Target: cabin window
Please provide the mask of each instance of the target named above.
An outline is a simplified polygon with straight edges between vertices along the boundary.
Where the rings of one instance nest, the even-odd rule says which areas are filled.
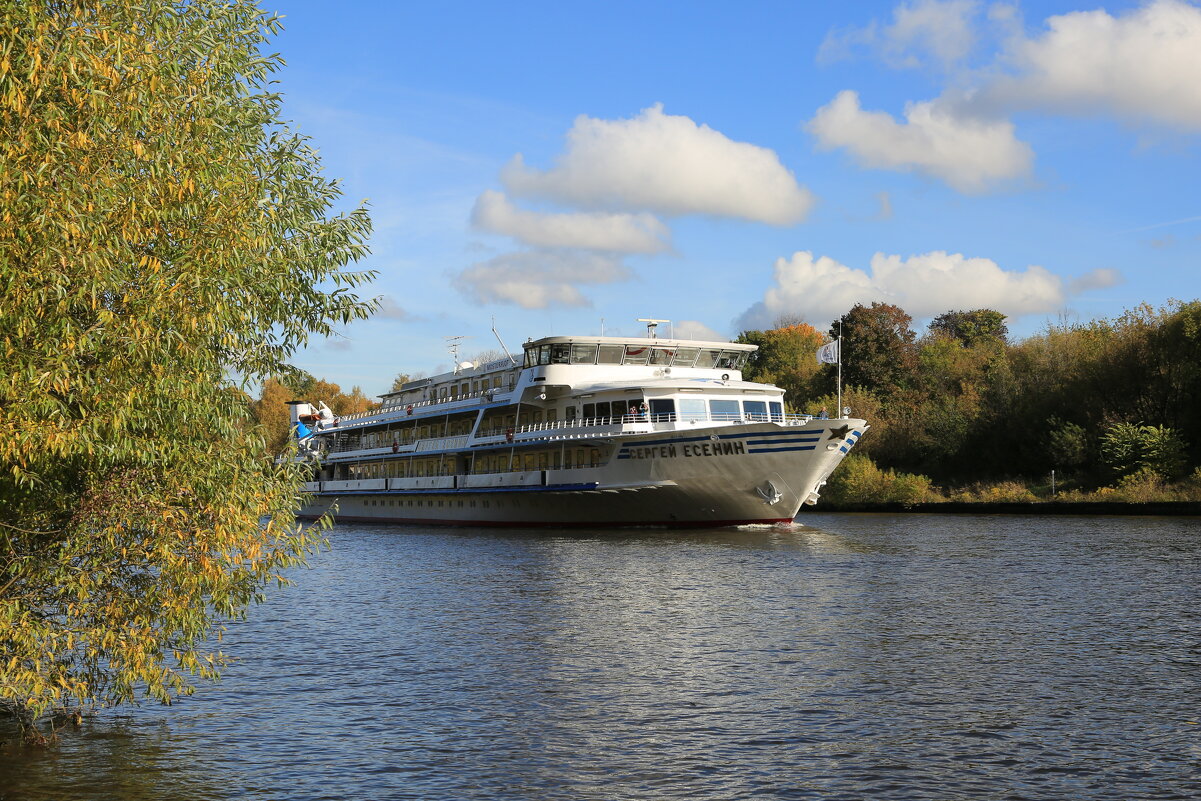
[[[704,399],[696,398],[687,398],[678,400],[680,419],[688,421],[707,420],[706,402]]]
[[[576,407],[568,405],[565,409],[565,421],[573,421],[576,417]]]
[[[743,402],[743,408],[744,414],[748,419],[758,421],[764,421],[768,420],[767,409],[767,405],[765,401],[753,401],[747,400]]]
[[[557,411],[554,407],[546,410],[545,414],[547,423],[554,423],[557,419]]]
[[[648,363],[650,352],[650,348],[643,346],[630,344],[625,347],[625,353],[624,364],[631,365],[644,365]]]
[[[654,348],[652,351],[651,363],[655,365],[670,365],[674,354],[674,349],[658,348]]]
[[[463,396],[470,394],[470,384],[465,382],[460,385],[460,395]]]
[[[735,400],[710,400],[709,403],[712,419],[719,421],[728,421],[740,419],[741,415],[739,401]]]
[[[651,399],[650,404],[651,421],[656,422],[668,422],[674,420],[675,410],[675,405],[673,400],[669,399]]]
[[[601,344],[599,348],[598,362],[601,364],[621,364],[624,353],[624,346],[616,344]]]
[[[695,366],[699,368],[712,369],[716,364],[721,354],[721,350],[702,349],[699,354]]]
[[[608,422],[608,418],[610,417],[610,402],[600,402],[596,404],[596,416],[601,419],[602,422]]]
[[[593,403],[583,404],[582,414],[583,418],[588,419],[594,418],[596,415],[596,405]]]
[[[697,348],[681,348],[676,350],[675,354],[672,361],[672,366],[681,367],[692,367],[696,359],[699,352]]]
[[[597,345],[593,344],[585,345],[576,344],[571,346],[571,353],[570,360],[572,364],[592,364],[596,362],[597,349]]]

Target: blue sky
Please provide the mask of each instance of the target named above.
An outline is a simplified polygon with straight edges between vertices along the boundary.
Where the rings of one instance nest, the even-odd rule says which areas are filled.
[[[285,30],[273,43],[288,64],[279,76],[287,118],[319,148],[327,174],[342,179],[348,207],[366,198],[376,227],[368,266],[381,273],[370,292],[384,298],[384,312],[300,353],[296,364],[318,376],[374,394],[387,390],[393,375],[449,368],[444,337],[464,335],[463,356],[496,348],[491,318],[512,350],[533,336],[605,334],[636,334],[639,316],[674,320],[677,335],[730,337],[788,315],[823,328],[857,302],[892,301],[913,314],[918,329],[943,310],[989,307],[1005,312],[1019,338],[1053,321],[1115,316],[1136,304],[1198,298],[1201,225],[1201,4],[1184,0],[1105,3],[936,1],[832,3],[774,2],[437,3],[262,0],[263,8],[283,14]]]

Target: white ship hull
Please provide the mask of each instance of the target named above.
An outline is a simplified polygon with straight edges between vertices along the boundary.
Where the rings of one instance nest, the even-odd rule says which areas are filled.
[[[488,526],[638,526],[697,527],[790,522],[804,503],[814,503],[825,479],[868,427],[863,419],[813,420],[751,423],[591,436],[588,445],[601,451],[601,466],[402,478],[377,478],[309,482],[310,501],[301,511],[302,517],[317,517],[334,507],[338,520],[346,521]],[[514,452],[537,446],[544,438],[511,443]]]

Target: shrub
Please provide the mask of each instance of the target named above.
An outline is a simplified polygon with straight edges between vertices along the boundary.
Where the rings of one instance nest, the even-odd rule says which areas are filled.
[[[834,470],[823,492],[824,498],[833,505],[847,505],[896,502],[908,504],[921,502],[930,498],[933,493],[930,479],[926,476],[902,473],[898,473],[890,469],[881,470],[870,457],[862,454],[851,454]]]

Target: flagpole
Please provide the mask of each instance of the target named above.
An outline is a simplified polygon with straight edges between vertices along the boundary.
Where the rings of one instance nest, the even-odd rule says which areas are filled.
[[[841,394],[841,376],[842,354],[841,346],[842,334],[842,322],[839,318],[839,334],[837,338],[838,346],[837,350],[838,354],[837,367],[837,418],[843,417]]]

